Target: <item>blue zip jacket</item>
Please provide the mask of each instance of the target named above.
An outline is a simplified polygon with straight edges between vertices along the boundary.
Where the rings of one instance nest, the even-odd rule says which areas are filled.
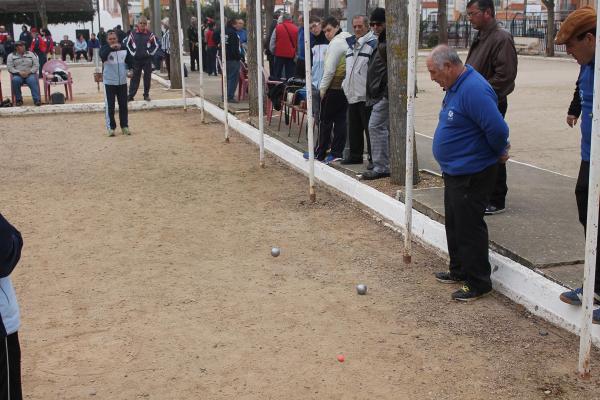
[[[103,83],[107,85],[123,85],[127,84],[127,70],[133,68],[133,57],[122,44],[120,50],[114,50],[107,44],[100,49],[100,57],[103,62]]]
[[[439,121],[433,140],[433,153],[443,172],[449,175],[467,175],[477,173],[498,162],[498,158],[504,153],[508,144],[509,129],[497,107],[497,97],[494,91],[487,81],[476,71],[467,64],[466,70],[448,90],[444,98],[439,116]]]
[[[592,116],[593,101],[594,79],[594,61],[580,67],[580,75],[578,83],[581,103],[581,157],[583,161],[590,161],[591,138]]]
[[[21,234],[0,214],[0,316],[2,323],[0,326],[0,337],[4,337],[18,331],[20,323],[20,317],[19,308],[15,292],[10,277],[10,275],[20,259],[23,242]]]

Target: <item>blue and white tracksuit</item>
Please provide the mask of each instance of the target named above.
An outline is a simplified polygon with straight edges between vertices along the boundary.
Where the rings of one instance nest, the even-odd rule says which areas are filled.
[[[113,49],[107,44],[102,47],[100,51],[100,56],[103,63],[103,81],[105,89],[105,105],[106,125],[107,129],[116,129],[116,121],[114,117],[115,107],[115,96],[119,105],[119,116],[121,129],[128,127],[127,92],[127,72],[132,66],[133,58],[123,46],[118,50]]]

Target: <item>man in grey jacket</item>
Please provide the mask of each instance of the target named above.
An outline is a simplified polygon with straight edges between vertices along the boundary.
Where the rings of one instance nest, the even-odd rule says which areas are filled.
[[[16,105],[20,107],[23,103],[21,87],[25,83],[30,89],[35,106],[41,106],[41,101],[38,78],[39,62],[38,57],[32,52],[25,50],[25,42],[19,40],[15,46],[15,51],[8,56],[7,65],[7,69],[11,76],[11,82],[13,90],[15,94]]]
[[[350,152],[348,157],[341,161],[341,164],[363,164],[364,138],[366,136],[370,164],[372,165],[371,148],[368,127],[370,115],[370,108],[366,106],[366,90],[368,63],[371,56],[377,45],[377,36],[369,28],[369,18],[363,14],[352,17],[352,23],[354,35],[346,39],[348,46],[346,54],[346,67],[345,78],[342,84],[343,89],[349,104],[348,109],[348,133]]]

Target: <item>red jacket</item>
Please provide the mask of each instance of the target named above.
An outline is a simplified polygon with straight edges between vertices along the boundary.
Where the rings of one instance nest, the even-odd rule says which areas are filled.
[[[205,32],[205,40],[207,44],[207,47],[213,48],[217,47],[217,44],[215,40],[214,39],[214,32],[212,29],[208,28],[207,28]]]
[[[296,54],[298,29],[291,20],[284,20],[282,24],[277,24],[275,30],[275,50],[274,55],[278,57],[290,58],[294,58]]]

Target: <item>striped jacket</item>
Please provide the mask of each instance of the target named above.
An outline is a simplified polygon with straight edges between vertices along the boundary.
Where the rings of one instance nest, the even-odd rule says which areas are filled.
[[[343,89],[349,104],[352,104],[366,101],[366,90],[368,63],[371,56],[378,43],[377,36],[370,31],[357,40],[355,35],[346,39],[348,46],[346,54],[346,63],[345,78],[342,84]]]
[[[162,37],[162,47],[163,51],[167,54],[170,54],[170,46],[171,48],[170,39],[170,29],[166,29]]]

